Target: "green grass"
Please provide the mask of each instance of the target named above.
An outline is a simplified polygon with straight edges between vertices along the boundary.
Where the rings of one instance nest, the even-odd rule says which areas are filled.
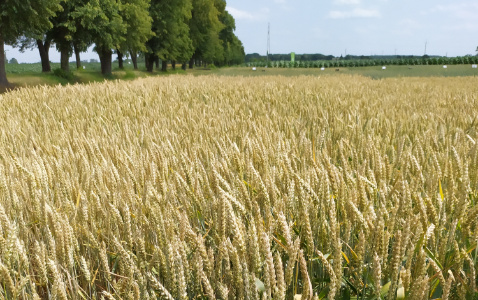
[[[152,73],[147,72],[143,64],[139,64],[139,70],[134,70],[132,65],[125,63],[124,69],[119,69],[118,65],[114,63],[111,75],[105,76],[101,74],[101,67],[100,63],[83,63],[84,68],[76,69],[76,63],[70,63],[70,68],[72,75],[70,79],[55,75],[53,71],[60,68],[60,63],[51,63],[52,72],[48,73],[41,73],[41,63],[36,63],[32,64],[7,64],[6,67],[7,76],[12,88],[42,85],[62,85],[79,83],[100,82],[106,80],[132,80],[138,78],[161,75],[160,76],[185,73],[186,72],[177,67],[174,71],[170,69],[167,73],[156,70]],[[5,92],[5,87],[0,92]]]
[[[117,63],[113,63],[113,73],[109,76],[103,76],[100,72],[101,68],[99,63],[83,63],[84,68],[76,70],[76,64],[72,63],[70,65],[73,75],[71,80],[56,76],[52,73],[41,73],[41,63],[33,64],[7,64],[6,69],[9,82],[15,87],[20,87],[42,85],[62,85],[78,83],[100,82],[106,80],[132,80],[138,78],[153,76],[163,76],[173,74],[191,74],[197,76],[213,74],[220,76],[242,76],[246,77],[253,76],[277,75],[284,76],[335,76],[339,74],[347,74],[360,75],[376,79],[395,77],[443,77],[474,76],[478,76],[478,69],[472,69],[470,65],[448,65],[447,70],[440,65],[399,66],[393,65],[387,66],[387,70],[382,70],[381,66],[358,67],[348,68],[326,68],[323,72],[318,68],[259,68],[255,71],[248,67],[212,68],[214,69],[197,68],[190,70],[184,71],[178,66],[175,71],[169,69],[166,73],[156,70],[152,73],[145,72],[144,64],[139,64],[139,70],[134,70],[132,65],[125,63],[124,69],[119,69]],[[60,67],[60,63],[51,63],[52,71]]]
[[[258,68],[254,72],[251,67],[229,68],[222,68],[211,71],[198,71],[194,73],[198,75],[214,73],[221,76],[258,76],[271,75],[294,76],[299,76],[303,75],[310,76],[328,76],[340,74],[347,74],[360,75],[376,79],[394,77],[447,77],[470,76],[478,76],[478,69],[472,69],[470,65],[448,65],[446,70],[442,65],[437,65],[425,66],[421,65],[417,66],[402,66],[390,65],[386,70],[382,70],[382,66],[359,67],[347,68],[327,68],[323,71],[318,68]]]
[[[392,65],[388,66],[386,70],[382,70],[381,66],[352,68],[344,69],[344,71],[353,74],[358,74],[369,77],[378,79],[378,78],[401,77],[449,77],[472,76],[478,75],[478,69],[474,69],[469,65],[448,65],[445,70],[442,65],[430,65],[426,66],[422,65],[410,66],[400,66]]]

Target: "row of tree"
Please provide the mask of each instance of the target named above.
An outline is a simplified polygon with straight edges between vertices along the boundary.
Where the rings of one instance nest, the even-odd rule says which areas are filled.
[[[291,53],[283,54],[277,54],[261,55],[257,53],[249,53],[251,54],[246,54],[245,59],[245,63],[261,62],[270,61],[291,61]],[[318,53],[314,54],[295,54],[295,60],[300,61],[312,61],[327,60],[331,60],[335,58],[333,55],[326,55]]]
[[[289,60],[283,60],[279,61],[269,60],[270,61],[261,60],[246,62],[245,65],[249,67],[260,67],[283,68],[327,68],[350,67],[380,66],[395,65],[448,65],[471,64],[478,64],[478,56],[448,57],[424,57],[419,57],[386,58],[366,59],[343,59],[343,58],[331,60],[318,60],[314,61],[298,60],[292,62]]]
[[[310,61],[320,61],[343,60],[351,60],[355,61],[360,60],[375,60],[375,61],[380,59],[385,60],[408,59],[419,59],[438,58],[441,56],[433,56],[425,55],[421,56],[409,55],[372,55],[368,56],[362,55],[348,55],[344,56],[336,57],[332,55],[326,55],[318,53],[313,54],[295,54],[295,61],[301,61],[305,62]],[[277,54],[261,55],[257,53],[253,53],[245,55],[245,63],[263,62],[270,61],[291,61],[291,53],[283,54]]]
[[[49,56],[49,48],[54,44],[61,55],[61,68],[65,71],[69,71],[69,58],[74,52],[78,69],[81,65],[80,54],[94,44],[100,60],[102,74],[109,74],[112,70],[112,56],[116,52],[121,69],[124,56],[130,56],[136,70],[138,53],[144,54],[147,70],[151,71],[162,62],[162,70],[166,69],[169,60],[175,68],[176,62],[182,63],[185,70],[188,62],[191,69],[196,62],[211,63],[218,65],[239,64],[243,62],[245,55],[243,45],[235,34],[235,19],[226,11],[226,0],[29,0],[12,0],[0,1],[0,85],[8,85],[5,69],[4,44],[19,46],[21,50],[38,48],[44,73],[51,71]]]

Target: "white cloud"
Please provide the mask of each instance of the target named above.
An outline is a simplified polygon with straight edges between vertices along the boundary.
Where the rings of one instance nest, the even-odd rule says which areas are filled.
[[[373,9],[366,9],[356,8],[356,9],[349,11],[330,11],[328,15],[329,18],[334,19],[338,19],[357,18],[379,18],[381,17],[381,13],[377,10]]]
[[[253,13],[248,11],[238,9],[233,7],[227,6],[226,9],[236,20],[247,20],[252,21],[263,20],[267,19],[268,16],[270,12],[271,11],[267,8],[263,8]]]
[[[356,5],[360,4],[361,1],[359,0],[334,0],[334,4],[341,5]]]
[[[290,12],[291,11],[294,9],[294,6],[289,5],[288,1],[286,0],[273,0],[275,6],[271,6],[275,8],[280,8],[281,10]]]
[[[252,13],[234,8],[235,7],[227,7],[227,11],[236,19],[242,19],[251,20],[255,19],[255,17]]]
[[[466,19],[476,21],[476,15],[478,12],[478,3],[461,3],[457,3],[452,5],[438,5],[426,11],[422,11],[422,14],[425,15],[436,14],[441,13],[446,15],[455,17],[461,19],[461,20]]]
[[[436,6],[434,10],[448,14],[450,14],[459,19],[462,20],[476,21],[476,15],[478,11],[478,3],[460,3],[462,4],[452,5],[440,5]]]
[[[438,5],[434,7],[431,11],[435,11],[452,12],[452,13],[457,12],[469,11],[471,10],[475,12],[475,14],[478,9],[478,3],[454,3],[456,4],[448,5]]]
[[[478,30],[478,25],[476,21],[476,16],[478,12],[478,3],[474,2],[463,2],[450,5],[437,5],[430,10],[424,13],[424,15],[435,15],[441,18],[448,18],[448,23],[444,28],[448,30],[459,30],[474,31]]]

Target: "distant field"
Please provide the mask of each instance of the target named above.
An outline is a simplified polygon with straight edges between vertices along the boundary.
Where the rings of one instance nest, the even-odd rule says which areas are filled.
[[[341,74],[346,74],[361,75],[375,79],[395,77],[443,77],[474,76],[478,76],[478,69],[472,69],[470,65],[448,65],[446,70],[441,65],[423,66],[425,65],[412,66],[401,66],[393,65],[382,71],[382,66],[343,68],[326,68],[323,72],[318,68],[262,68],[258,67],[256,71],[252,71],[252,67],[240,67],[216,68],[211,70],[202,68],[196,68],[193,70],[187,70],[186,73],[194,75],[206,75],[215,74],[221,76],[259,76],[270,75],[293,76],[327,76]],[[28,86],[42,84],[65,84],[69,81],[50,74],[41,74],[41,63],[34,64],[7,64],[6,70],[9,81],[17,85],[24,86]],[[70,67],[75,77],[70,83],[77,82],[81,83],[101,81],[106,78],[100,74],[100,63],[83,63],[84,69],[76,70],[76,64],[71,63]],[[114,62],[113,73],[109,79],[134,79],[134,78],[151,76],[152,74],[146,72],[143,64],[139,64],[139,70],[133,70],[132,65],[126,63],[125,68],[121,71]],[[179,65],[175,72],[169,69],[168,73],[184,73]],[[59,63],[52,63],[52,70],[56,69],[60,67]],[[164,73],[156,71],[154,74],[159,74],[164,75]]]
[[[251,67],[231,68],[220,69],[213,72],[219,75],[234,76],[257,76],[270,75],[293,76],[307,75],[314,76],[325,76],[341,74],[346,74],[361,75],[375,79],[395,77],[446,77],[469,76],[478,76],[478,69],[472,69],[470,65],[449,65],[446,70],[441,66],[399,66],[393,65],[388,67],[383,71],[381,66],[346,68],[326,68],[323,72],[318,68],[258,68],[254,72]]]

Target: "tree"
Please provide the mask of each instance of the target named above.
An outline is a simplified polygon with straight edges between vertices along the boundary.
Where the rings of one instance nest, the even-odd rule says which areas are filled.
[[[48,31],[47,34],[56,45],[57,50],[60,52],[61,58],[60,56],[61,70],[68,72],[69,70],[69,59],[73,51],[72,42],[72,37],[76,30],[76,24],[73,15],[77,6],[82,5],[78,2],[80,1],[71,0],[62,2],[63,9],[56,16],[52,18],[53,28]]]
[[[81,24],[81,20],[74,18],[75,26],[76,29],[72,37],[73,51],[75,55],[75,57],[77,69],[81,69],[81,62],[80,53],[82,52],[86,52],[88,48],[92,43],[91,36],[86,28],[85,28]]]
[[[84,5],[88,0],[69,0],[60,2],[63,9],[54,16],[50,18],[53,27],[44,32],[38,33],[32,32],[28,33],[28,36],[22,37],[20,41],[20,50],[38,48],[41,60],[43,73],[51,71],[49,56],[49,49],[52,44],[56,44],[57,49],[61,54],[61,68],[65,71],[69,71],[69,59],[74,49],[76,56],[78,69],[80,67],[79,60],[79,51],[86,51],[89,41],[84,29],[78,21],[72,17],[75,9]]]
[[[100,59],[102,74],[107,75],[111,74],[112,70],[112,59],[113,49],[118,49],[123,42],[124,44],[127,27],[120,13],[121,3],[115,0],[93,0],[88,2],[83,7],[77,8],[73,16],[80,21],[80,23],[88,32],[92,40],[95,44],[95,50],[98,54]]]
[[[7,86],[8,82],[5,69],[4,46],[6,44],[15,45],[19,37],[33,33],[40,34],[53,26],[50,21],[50,17],[54,16],[57,11],[61,10],[60,0],[32,0],[28,1],[20,0],[12,0],[6,1],[0,1],[0,85]]]
[[[219,37],[219,33],[223,28],[223,26],[219,19],[220,13],[216,5],[225,7],[225,2],[221,0],[216,3],[214,0],[192,0],[193,5],[192,16],[190,23],[190,35],[193,43],[194,53],[190,61],[189,67],[192,68],[195,60],[203,60],[206,62],[212,62],[215,60],[222,60],[223,54],[223,49]]]
[[[42,72],[50,72],[51,68],[49,56],[49,52],[51,45],[51,38],[50,40],[48,36],[43,37],[45,38],[40,39],[36,39],[36,43],[39,50],[40,57],[42,66]]]
[[[223,24],[223,28],[219,33],[219,37],[223,45],[224,51],[224,60],[225,61],[220,64],[228,64],[230,46],[234,41],[235,33],[234,35],[234,30],[236,29],[234,17],[228,13],[225,9],[224,11],[222,11],[219,17],[220,22]]]
[[[124,23],[126,24],[126,30],[124,42],[120,44],[120,48],[117,48],[118,59],[121,69],[123,66],[123,53],[129,51],[133,63],[134,69],[138,69],[137,62],[137,55],[139,51],[146,51],[146,43],[154,34],[152,31],[152,19],[148,12],[151,4],[151,0],[121,0],[122,5],[120,12]]]
[[[36,47],[38,48],[41,60],[42,68],[42,72],[50,72],[51,70],[50,62],[49,57],[49,52],[51,45],[51,38],[46,34],[39,34],[41,35],[36,35],[32,37],[22,36],[17,42],[20,47],[20,52],[23,52],[27,49],[33,49]]]
[[[168,60],[175,60],[186,61],[192,56],[193,48],[192,41],[190,37],[188,23],[191,18],[191,13],[192,5],[191,0],[152,0],[150,10],[150,14],[153,21],[152,29],[155,35],[147,43],[147,49],[145,57],[147,70],[152,72],[154,64],[158,59],[162,59],[162,71],[166,70]]]
[[[9,62],[9,64],[18,64],[18,62],[16,58],[11,58]]]
[[[221,14],[219,18],[224,27],[220,32],[219,36],[222,42],[224,50],[224,60],[222,64],[230,65],[233,64],[239,64],[244,62],[245,55],[244,50],[242,43],[239,39],[234,33],[236,28],[234,19],[232,15],[230,15],[228,11],[224,10]]]
[[[227,49],[225,49],[225,52],[226,64],[231,65],[236,65],[244,63],[245,57],[245,53],[244,48],[242,43],[236,35],[232,36],[232,41],[228,42]]]

